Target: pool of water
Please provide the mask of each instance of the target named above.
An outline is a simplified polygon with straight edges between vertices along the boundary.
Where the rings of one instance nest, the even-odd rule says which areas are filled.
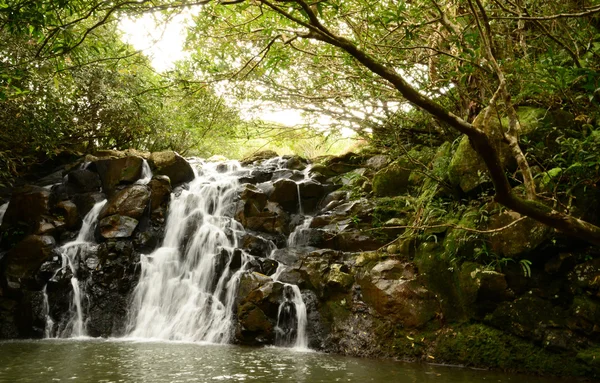
[[[129,340],[80,339],[72,340],[0,341],[0,382],[149,382],[156,383],[207,382],[358,382],[412,383],[443,382],[447,383],[470,382],[518,382],[539,383],[564,382],[568,380],[537,378],[460,368],[398,362],[394,361],[352,358],[320,353],[278,348],[253,348],[194,343],[154,342]]]

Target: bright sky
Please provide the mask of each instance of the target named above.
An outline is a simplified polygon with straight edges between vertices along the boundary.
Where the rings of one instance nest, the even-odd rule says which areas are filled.
[[[153,67],[158,71],[163,72],[174,68],[175,62],[188,57],[189,53],[184,51],[184,46],[186,35],[186,28],[192,21],[192,15],[197,10],[189,10],[172,18],[167,24],[160,19],[156,19],[161,15],[146,14],[137,19],[125,19],[120,23],[120,27],[124,34],[124,40],[138,49],[143,51],[151,60]],[[274,122],[290,126],[301,124],[304,120],[299,110],[290,109],[286,110],[259,110],[251,105],[242,105],[242,109],[247,109],[241,113],[246,118],[258,117],[265,121]]]

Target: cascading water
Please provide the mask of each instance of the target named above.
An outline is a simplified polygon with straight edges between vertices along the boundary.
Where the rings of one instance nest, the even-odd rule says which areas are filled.
[[[244,231],[243,227],[231,217],[234,199],[239,183],[235,171],[239,169],[239,164],[230,162],[224,170],[222,164],[204,163],[201,173],[189,184],[189,188],[173,198],[170,204],[163,245],[151,254],[141,258],[142,271],[139,284],[135,289],[130,321],[130,336],[136,338],[150,338],[225,343],[231,340],[233,329],[233,308],[239,279],[251,257],[234,249],[238,246],[238,238]]]
[[[0,225],[2,224],[3,218],[6,212],[9,203],[8,202],[0,206]]]
[[[144,159],[142,163],[142,170],[141,175],[139,180],[134,183],[136,184],[142,185],[146,185],[149,183],[153,176],[153,174],[147,160]]]
[[[98,217],[107,200],[96,203],[83,219],[82,226],[75,240],[67,243],[59,248],[62,258],[62,266],[56,273],[52,279],[60,272],[67,273],[67,266],[72,274],[71,280],[72,290],[72,295],[70,303],[70,318],[63,328],[57,330],[56,337],[80,337],[86,335],[84,314],[80,282],[77,276],[79,262],[79,258],[87,252],[94,244],[94,231]],[[46,292],[46,287],[44,287],[44,304],[46,312],[46,336],[50,337],[52,332],[53,322],[49,314],[48,298]]]

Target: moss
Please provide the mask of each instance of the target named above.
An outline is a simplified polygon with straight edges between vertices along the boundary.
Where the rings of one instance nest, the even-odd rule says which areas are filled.
[[[599,376],[600,370],[597,366],[591,366],[587,365],[573,355],[562,353],[554,353],[532,344],[518,337],[506,334],[493,328],[480,324],[473,324],[461,327],[452,331],[448,331],[438,339],[435,354],[437,360],[453,363],[458,363],[473,366],[484,366],[503,370],[564,376],[581,376],[594,377]]]
[[[375,195],[379,197],[390,196],[395,196],[406,193],[408,190],[409,184],[408,180],[411,172],[406,161],[402,160],[394,163],[376,173],[373,179],[373,191]]]
[[[594,369],[600,369],[600,347],[593,347],[588,349],[581,351],[577,354],[577,359]]]

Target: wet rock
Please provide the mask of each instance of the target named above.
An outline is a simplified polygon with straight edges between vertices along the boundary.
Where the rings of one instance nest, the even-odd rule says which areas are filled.
[[[68,201],[62,201],[57,204],[55,208],[59,213],[59,214],[63,216],[66,229],[71,230],[79,226],[81,220],[78,211],[77,207],[74,202]]]
[[[4,275],[8,287],[15,289],[21,288],[23,286],[31,288],[41,288],[41,286],[37,286],[33,278],[43,263],[49,259],[52,255],[52,251],[56,244],[54,238],[50,236],[29,235],[12,249],[8,253],[2,260]]]
[[[100,235],[104,238],[126,238],[131,237],[138,224],[138,220],[135,219],[128,216],[123,216],[118,214],[114,214],[104,218],[99,221],[98,226]]]
[[[110,196],[115,193],[117,185],[124,184],[131,184],[140,178],[142,172],[143,160],[141,157],[133,156],[127,156],[129,157],[102,159],[93,162],[101,180],[103,192]]]
[[[79,169],[71,172],[67,175],[67,186],[70,194],[78,194],[83,193],[100,191],[102,185],[98,173],[96,173],[86,169]]]
[[[299,156],[295,155],[288,159],[285,165],[286,168],[296,170],[303,170],[305,169],[307,165],[307,161],[303,158]]]
[[[137,220],[141,218],[150,200],[150,189],[144,185],[132,185],[116,193],[105,205],[100,212],[99,219],[101,219],[116,214],[133,218]]]
[[[252,170],[248,175],[240,177],[239,182],[242,184],[246,183],[255,184],[261,183],[269,181],[272,177],[272,173],[264,170],[256,169],[258,170]]]
[[[159,175],[153,177],[147,185],[151,192],[150,206],[151,212],[154,212],[161,207],[166,207],[169,201],[172,190],[170,179],[166,176]]]
[[[276,246],[271,241],[264,238],[258,235],[255,235],[251,233],[246,233],[242,238],[240,242],[242,249],[246,250],[250,254],[254,256],[263,257],[267,257]]]
[[[327,191],[326,187],[318,182],[313,180],[307,180],[300,183],[299,184],[300,195],[303,209],[305,213],[311,213],[316,210],[320,200],[324,197]]]
[[[156,152],[151,154],[149,161],[150,166],[153,170],[154,174],[168,176],[173,186],[182,183],[192,181],[195,177],[194,172],[190,164],[182,157],[176,153],[171,151],[166,151],[164,152]]]
[[[50,191],[44,188],[31,185],[27,185],[14,191],[2,221],[2,227],[4,231],[9,227],[21,226],[25,224],[27,233],[32,233],[37,230],[38,226],[42,220],[43,216],[49,214],[49,205]]]
[[[298,192],[298,185],[293,181],[286,179],[281,179],[276,181],[273,185],[274,189],[273,190],[269,197],[270,202],[275,202],[282,206],[285,211],[290,212],[297,212],[299,207]]]
[[[325,238],[324,247],[343,251],[356,252],[376,250],[385,245],[386,241],[374,237],[363,233],[359,231],[350,231],[346,232],[341,232],[329,237],[329,239]]]
[[[303,173],[299,171],[287,169],[280,169],[273,172],[271,180],[274,181],[281,179],[287,179],[295,181],[300,181],[304,179],[305,177]]]
[[[72,200],[77,207],[78,212],[81,219],[83,219],[88,212],[93,208],[95,204],[102,201],[106,198],[105,194],[96,192],[92,192],[90,193],[78,194],[74,196]]]

